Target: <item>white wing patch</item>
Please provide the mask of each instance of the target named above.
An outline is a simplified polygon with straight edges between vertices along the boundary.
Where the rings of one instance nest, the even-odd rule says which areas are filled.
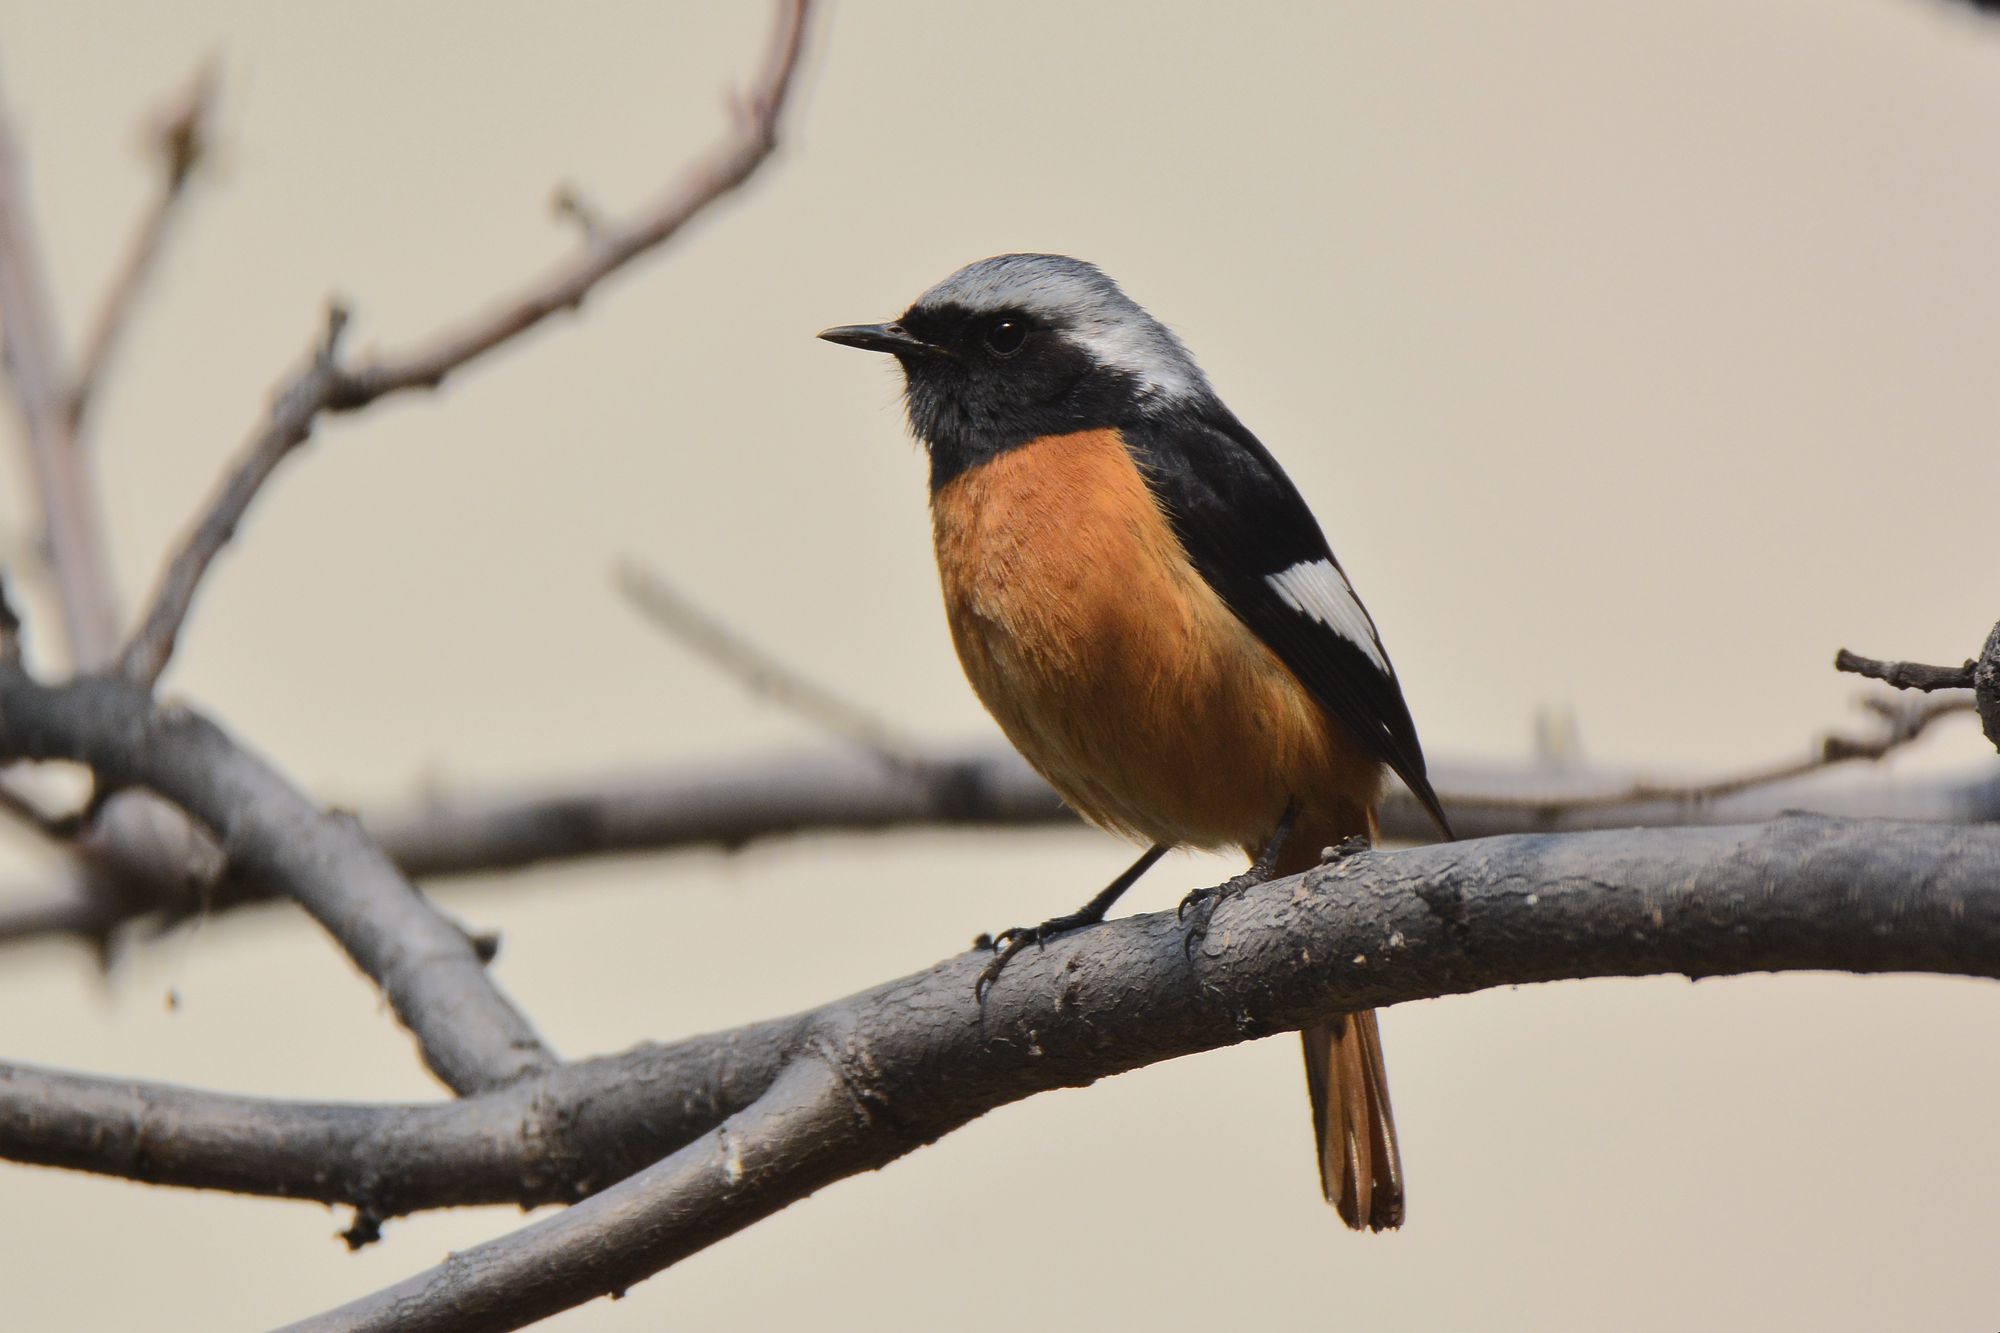
[[[1298,563],[1276,574],[1266,576],[1266,582],[1289,607],[1325,625],[1363,651],[1379,670],[1388,676],[1390,668],[1370,620],[1342,571],[1326,559]]]

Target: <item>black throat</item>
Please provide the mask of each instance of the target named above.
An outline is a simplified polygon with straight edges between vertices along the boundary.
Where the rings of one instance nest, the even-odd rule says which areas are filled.
[[[947,307],[909,311],[900,323],[943,351],[902,356],[909,423],[929,453],[931,492],[1004,453],[1042,437],[1116,426],[1144,411],[1149,397],[1133,374],[1104,365],[1054,330],[1041,327],[1017,356],[997,360],[978,346],[978,329],[993,318]]]

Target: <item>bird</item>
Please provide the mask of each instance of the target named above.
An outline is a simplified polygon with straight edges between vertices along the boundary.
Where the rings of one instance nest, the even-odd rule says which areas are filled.
[[[1017,253],[977,260],[935,284],[891,322],[826,328],[822,340],[891,355],[901,367],[908,425],[927,453],[934,546],[950,634],[970,685],[1012,743],[1076,813],[1147,848],[1132,866],[1077,911],[994,937],[982,989],[1023,945],[1102,921],[1114,902],[1170,848],[1239,848],[1253,860],[1249,871],[1182,901],[1190,940],[1202,934],[1216,905],[1260,880],[1310,869],[1325,849],[1375,835],[1385,772],[1394,772],[1450,838],[1400,683],[1377,630],[1304,499],[1271,452],[1225,406],[1182,341],[1095,265],[1065,255]],[[1377,1231],[1403,1224],[1404,1176],[1375,1012],[1332,1014],[1301,1030],[1322,1192],[1349,1227]]]

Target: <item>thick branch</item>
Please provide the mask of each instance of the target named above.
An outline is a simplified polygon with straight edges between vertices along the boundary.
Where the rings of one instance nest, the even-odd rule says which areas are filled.
[[[846,1080],[846,1074],[831,1057],[789,1064],[759,1100],[725,1120],[713,1133],[588,1201],[494,1241],[453,1254],[442,1266],[332,1311],[289,1326],[293,1333],[458,1333],[462,1330],[516,1329],[603,1294],[617,1295],[637,1281],[862,1168],[847,1163],[872,1154],[878,1165],[921,1144],[884,1134]],[[869,1154],[870,1142],[901,1142],[901,1152]],[[730,1200],[726,1213],[700,1204],[721,1195]]]
[[[795,1017],[543,1072],[459,1103],[383,1107],[278,1103],[17,1069],[0,1078],[0,1155],[172,1184],[346,1201],[380,1215],[449,1204],[570,1200],[665,1158],[621,1189],[571,1210],[577,1221],[471,1251],[405,1289],[393,1308],[413,1326],[443,1297],[537,1311],[623,1286],[836,1177],[877,1166],[993,1108],[1041,1091],[1290,1028],[1327,1012],[1557,978],[1812,969],[2000,975],[2000,829],[1793,817],[1765,825],[1508,837],[1357,856],[1226,903],[1190,967],[1171,913],[1118,920],[1021,955],[989,998],[983,1023],[971,987],[987,956],[975,953]],[[841,1119],[812,1111],[797,1131],[770,1137],[767,1113],[796,1105],[784,1072],[805,1065],[839,1074]],[[611,1225],[625,1239],[600,1254],[595,1241]],[[390,1306],[350,1310],[360,1328]],[[744,1177],[730,1180],[731,1143]]]
[[[1794,968],[1942,972],[2000,978],[2000,830],[1856,824],[1801,817],[1757,827],[1522,837],[1353,857],[1225,904],[1191,966],[1171,914],[1125,920],[1062,940],[1005,974],[982,1016],[969,991],[983,958],[971,954],[813,1014],[799,1048],[763,1095],[647,1171],[562,1214],[454,1256],[445,1264],[307,1324],[317,1329],[504,1329],[631,1284],[836,1179],[880,1166],[995,1107],[1045,1088],[1082,1085],[1123,1069],[1291,1028],[1327,1012],[1548,979],[1681,972],[1694,976]]]
[[[579,255],[552,268],[508,299],[463,324],[443,330],[415,348],[349,369],[335,360],[333,343],[278,394],[268,415],[166,569],[137,630],[121,652],[119,670],[127,677],[150,686],[164,669],[205,572],[234,533],[265,481],[311,432],[322,413],[354,412],[396,392],[438,388],[447,375],[563,310],[575,309],[609,275],[673,237],[692,219],[748,179],[776,148],[779,118],[792,87],[804,40],[808,0],[779,0],[777,25],[766,62],[724,141],[691,168],[662,198],[631,221],[595,232]]]
[[[1983,732],[1996,749],[2000,751],[2000,623],[1996,623],[1983,646],[1981,657],[1975,665],[1973,687]]]
[[[158,1184],[348,1204],[381,1219],[431,1208],[484,1204],[573,1202],[647,1166],[761,1096],[800,1042],[807,1018],[795,1018],[553,1068],[463,1100],[407,1105],[297,1102],[225,1095],[171,1086],[0,1065],[0,1157]]]
[[[212,722],[185,708],[162,706],[136,686],[105,678],[84,678],[60,688],[43,687],[15,668],[0,669],[0,759],[69,760],[89,765],[101,789],[140,787],[164,797],[214,834],[239,874],[282,890],[315,917],[380,986],[398,1016],[417,1038],[427,1063],[446,1084],[461,1092],[490,1087],[550,1063],[553,1057],[487,976],[471,942],[423,899],[351,817],[323,813],[272,767],[237,745]]]

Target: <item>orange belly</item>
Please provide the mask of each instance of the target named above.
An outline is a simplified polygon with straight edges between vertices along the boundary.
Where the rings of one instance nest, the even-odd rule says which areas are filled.
[[[1283,663],[1231,612],[1191,565],[1115,430],[1096,430],[1035,440],[951,480],[932,497],[934,535],[949,622],[957,652],[973,687],[1013,743],[1074,809],[1093,822],[1143,841],[1173,845],[1259,847],[1294,798],[1314,824],[1360,829],[1380,791],[1382,769],[1315,701]]]

